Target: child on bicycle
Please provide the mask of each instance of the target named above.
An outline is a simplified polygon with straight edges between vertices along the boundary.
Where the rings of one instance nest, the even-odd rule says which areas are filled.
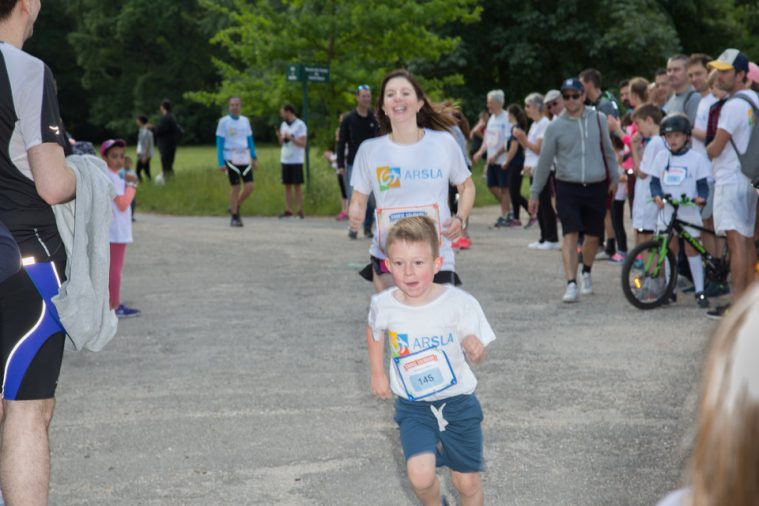
[[[708,178],[711,173],[711,165],[705,156],[690,148],[691,125],[687,116],[681,113],[675,113],[666,116],[661,122],[660,131],[666,141],[667,150],[658,153],[648,170],[651,177],[650,190],[660,214],[657,224],[657,232],[661,232],[669,223],[673,212],[671,207],[665,205],[664,196],[668,195],[675,200],[681,201],[678,218],[688,223],[698,226],[703,226],[699,207],[687,205],[690,200],[698,206],[704,206],[709,193]],[[696,301],[701,308],[709,307],[709,302],[704,293],[704,271],[700,255],[689,243],[685,242],[685,251],[693,278]],[[674,236],[669,247],[677,257],[679,244],[678,237]],[[700,235],[697,229],[686,227],[687,232],[696,238]]]

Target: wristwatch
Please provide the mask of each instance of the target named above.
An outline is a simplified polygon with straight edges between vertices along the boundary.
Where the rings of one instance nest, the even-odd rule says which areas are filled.
[[[461,224],[461,230],[465,230],[467,227],[467,221],[463,218],[457,214],[452,217],[459,220]]]

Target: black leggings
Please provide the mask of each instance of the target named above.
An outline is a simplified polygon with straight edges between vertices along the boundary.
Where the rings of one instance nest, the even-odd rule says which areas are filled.
[[[540,229],[540,242],[559,242],[558,236],[557,217],[553,207],[551,198],[553,193],[554,177],[553,172],[549,177],[543,189],[539,195],[539,208],[537,217]],[[534,180],[531,177],[531,182]]]
[[[617,247],[619,251],[627,252],[627,238],[624,223],[624,209],[625,201],[613,200],[611,210],[612,225],[614,230]]]
[[[520,220],[520,206],[529,212],[528,207],[528,201],[522,196],[521,192],[522,178],[523,180],[522,172],[523,166],[510,166],[508,172],[508,176],[509,192],[511,197],[514,216],[516,220]]]

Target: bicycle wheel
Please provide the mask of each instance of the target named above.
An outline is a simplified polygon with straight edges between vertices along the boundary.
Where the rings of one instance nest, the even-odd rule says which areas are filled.
[[[651,240],[636,246],[627,256],[622,268],[622,287],[624,295],[631,304],[640,309],[652,309],[661,305],[670,298],[674,291],[677,279],[677,264],[673,254],[667,247],[665,259],[660,258],[660,244],[658,240]]]

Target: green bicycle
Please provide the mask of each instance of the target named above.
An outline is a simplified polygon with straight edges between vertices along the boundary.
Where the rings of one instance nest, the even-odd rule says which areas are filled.
[[[640,309],[646,310],[658,307],[671,299],[677,283],[677,261],[670,247],[671,240],[676,235],[692,246],[703,260],[705,269],[705,278],[726,286],[729,273],[729,263],[724,253],[722,257],[717,258],[708,253],[700,241],[692,236],[685,227],[697,229],[702,232],[715,235],[713,230],[691,224],[681,220],[677,217],[679,207],[687,205],[695,205],[692,200],[684,196],[679,200],[673,200],[671,195],[664,195],[665,204],[673,206],[673,213],[665,230],[657,235],[655,239],[642,243],[634,248],[628,255],[623,264],[621,281],[624,295],[631,304]]]

